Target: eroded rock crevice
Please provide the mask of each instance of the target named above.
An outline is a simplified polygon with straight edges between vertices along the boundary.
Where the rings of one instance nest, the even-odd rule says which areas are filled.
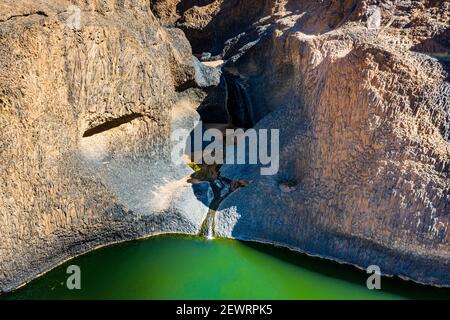
[[[136,113],[135,114],[131,114],[122,116],[118,118],[110,120],[102,124],[96,126],[85,131],[83,135],[84,138],[92,136],[96,134],[102,133],[102,132],[116,128],[122,125],[130,122],[138,118],[143,117],[146,115]]]
[[[26,13],[22,14],[12,15],[2,20],[0,20],[0,23],[6,22],[11,20],[14,19],[26,17],[29,17],[35,15],[44,17],[48,17],[48,16],[45,12],[41,11],[35,11],[37,12]]]

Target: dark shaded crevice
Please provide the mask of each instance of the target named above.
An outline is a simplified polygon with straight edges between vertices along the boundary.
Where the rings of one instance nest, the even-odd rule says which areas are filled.
[[[245,80],[238,76],[224,72],[221,78],[221,83],[216,87],[211,89],[208,93],[207,97],[198,109],[202,122],[207,124],[214,123],[219,123],[228,124],[233,127],[248,129],[253,127],[257,121],[255,118],[252,101],[245,83]]]
[[[227,83],[223,73],[220,78],[220,82],[218,86],[206,89],[206,97],[199,106],[197,110],[203,123],[212,123],[229,124],[229,117],[226,105],[227,97]]]
[[[185,82],[176,86],[175,89],[176,92],[183,92],[189,89],[193,88],[197,88],[198,86],[195,80],[193,79]]]
[[[195,6],[200,7],[209,5],[215,1],[213,0],[183,0],[177,5],[177,9],[178,13],[182,13],[190,9]]]
[[[46,17],[48,17],[48,16],[45,12],[41,11],[37,11],[35,12],[29,13],[27,14],[13,15],[3,20],[0,20],[0,23],[3,23],[9,21],[13,19],[27,17],[35,15]]]
[[[131,113],[133,114],[126,115],[106,122],[85,131],[85,132],[82,137],[89,137],[112,129],[120,126],[124,124],[132,121],[138,118],[143,117],[144,117],[144,115],[139,113]]]
[[[233,125],[240,128],[244,128],[248,129],[253,127],[255,123],[253,118],[252,107],[252,103],[246,88],[238,76],[230,75],[225,75],[225,79],[227,86],[227,104],[226,102],[229,118],[229,122]]]
[[[180,17],[176,24],[180,28],[184,31],[192,46],[194,54],[201,54],[204,52],[209,52],[214,56],[219,55],[222,51],[225,45],[225,41],[236,36],[248,28],[254,23],[271,12],[271,6],[272,0],[228,0],[223,2],[207,24],[201,28],[190,25],[188,17],[184,14],[195,6],[199,7],[206,6],[214,1],[208,0],[184,0],[178,5],[177,10]]]

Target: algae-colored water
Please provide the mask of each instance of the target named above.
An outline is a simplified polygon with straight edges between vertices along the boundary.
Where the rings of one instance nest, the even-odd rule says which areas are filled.
[[[366,288],[367,274],[355,268],[266,245],[221,239],[209,241],[201,238],[176,235],[165,235],[104,248],[73,259],[11,294],[1,296],[0,299],[373,299],[450,298],[450,290],[422,286],[398,279],[382,278],[382,290],[372,291]],[[69,265],[78,265],[81,269],[81,290],[68,290],[66,286],[66,270]]]

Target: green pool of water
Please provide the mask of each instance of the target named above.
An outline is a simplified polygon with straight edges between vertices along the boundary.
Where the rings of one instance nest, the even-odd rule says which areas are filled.
[[[450,298],[450,290],[422,286],[398,279],[382,278],[382,290],[372,292],[366,288],[366,273],[355,268],[266,245],[221,239],[210,241],[201,238],[175,235],[168,235],[116,245],[97,250],[74,259],[55,269],[13,293],[0,297],[4,299],[392,299],[425,298]],[[81,269],[81,290],[68,290],[66,286],[67,270],[68,265],[78,265]]]

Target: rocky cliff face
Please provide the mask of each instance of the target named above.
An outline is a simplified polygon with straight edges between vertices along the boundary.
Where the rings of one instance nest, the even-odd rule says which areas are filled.
[[[251,184],[234,192],[221,203],[215,222],[217,235],[273,243],[363,267],[378,265],[384,274],[393,274],[430,284],[450,286],[450,210],[448,40],[449,2],[436,0],[393,1],[351,0],[193,0],[21,1],[3,0],[0,4],[0,230],[0,292],[12,289],[70,257],[104,244],[165,232],[197,233],[206,215],[208,200],[186,181],[189,169],[171,164],[169,134],[175,127],[190,127],[198,117],[195,109],[205,93],[190,91],[192,87],[218,84],[200,78],[198,60],[191,60],[191,48],[180,28],[184,30],[196,53],[207,59],[225,59],[223,70],[245,93],[255,127],[280,129],[280,172],[274,176],[260,176],[259,168],[252,166],[224,166],[220,174],[231,179],[248,180]],[[201,108],[202,114],[221,120],[214,108],[225,109],[227,86],[221,81],[207,96]]]
[[[227,178],[251,180],[250,187],[240,189],[222,202],[216,222],[217,232],[221,236],[275,243],[364,267],[374,264],[380,266],[383,273],[398,275],[431,284],[450,285],[450,233],[448,229],[450,220],[449,128],[448,39],[449,2],[444,1],[293,1],[208,1],[208,5],[196,2],[178,1],[176,24],[185,30],[197,53],[208,51],[228,60],[223,69],[241,80],[258,117],[256,128],[279,128],[281,137],[280,172],[273,177],[260,177],[258,168],[250,166],[224,166],[221,173]]]
[[[148,1],[131,0],[121,1],[15,1],[3,0],[0,4],[0,214],[0,292],[10,290],[70,257],[103,244],[164,232],[178,232],[197,233],[208,208],[198,201],[191,186],[184,180],[191,172],[188,167],[174,167],[169,160],[171,123],[178,103],[175,88],[193,80],[195,71],[189,44],[181,30],[163,28],[153,15]],[[188,109],[180,116],[189,118],[196,111]]]

